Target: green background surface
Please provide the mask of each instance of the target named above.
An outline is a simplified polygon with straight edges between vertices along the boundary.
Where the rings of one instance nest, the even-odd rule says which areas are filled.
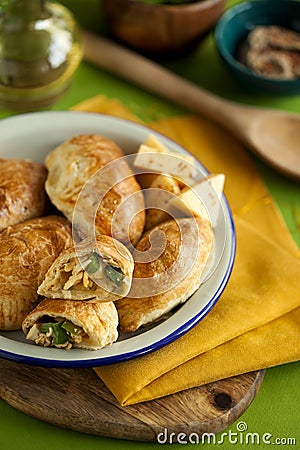
[[[271,446],[300,449],[300,363],[293,363],[267,370],[261,389],[253,402],[244,414],[230,427],[223,432],[239,433],[230,440],[228,436],[224,436],[224,442],[219,444],[207,443],[197,445],[206,450],[217,447],[228,450],[232,448],[244,449],[251,448],[265,449]],[[144,449],[157,448],[159,444],[124,441],[79,433],[59,428],[30,417],[14,409],[2,401],[0,405],[0,450],[53,450]],[[300,113],[300,96],[274,98],[250,93],[239,87],[222,66],[218,58],[212,33],[207,37],[193,53],[181,59],[163,62],[168,68],[207,89],[231,100],[258,106],[266,106]],[[71,87],[65,96],[53,109],[65,110],[73,105],[94,95],[101,94],[111,98],[117,98],[130,107],[138,116],[147,121],[184,113],[182,109],[163,100],[106,72],[83,62]],[[296,242],[300,245],[300,184],[288,179],[272,170],[260,161],[256,160],[257,165],[272,195],[278,204]],[[65,0],[61,2],[72,9],[81,25],[97,32],[108,33],[101,11],[101,3],[97,0]],[[259,433],[260,444],[245,443],[245,437],[247,433]],[[284,440],[276,445],[275,438],[295,438],[295,444],[290,444]],[[247,432],[238,432],[238,422],[246,422]],[[269,433],[270,444],[264,444],[262,440],[265,433]],[[164,445],[176,449],[183,448],[181,444]],[[8,115],[8,111],[0,111],[0,119]],[[195,448],[194,444],[186,444],[184,448]],[[228,1],[228,7],[239,1]]]

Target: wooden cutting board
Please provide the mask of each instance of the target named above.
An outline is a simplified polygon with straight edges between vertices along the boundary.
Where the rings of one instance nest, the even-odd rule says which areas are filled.
[[[0,397],[14,408],[34,417],[58,426],[86,433],[124,439],[146,441],[157,441],[157,437],[161,432],[160,439],[175,442],[175,436],[170,433],[185,433],[189,436],[193,432],[200,436],[204,433],[217,433],[231,424],[245,411],[254,398],[263,380],[264,371],[253,372],[184,391],[163,398],[126,407],[120,406],[116,400],[92,369],[51,369],[25,365],[0,358]]]

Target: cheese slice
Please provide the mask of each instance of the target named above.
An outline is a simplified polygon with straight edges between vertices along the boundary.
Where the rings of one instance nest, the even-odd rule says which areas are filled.
[[[191,156],[178,153],[167,150],[166,151],[156,147],[151,147],[143,143],[139,148],[139,149],[134,161],[134,166],[151,172],[166,174],[171,175],[189,185],[194,184],[197,173],[197,168],[195,165],[195,159]]]
[[[138,153],[147,152],[150,147],[152,151],[156,153],[162,153],[167,154],[174,155],[183,159],[193,164],[195,163],[195,159],[192,155],[184,154],[179,153],[171,151],[158,139],[153,135],[151,133],[147,138],[145,142],[141,145],[138,151]]]
[[[176,210],[186,215],[192,215],[206,219],[210,221],[213,227],[215,227],[217,223],[221,205],[220,201],[223,190],[225,179],[225,175],[221,174],[211,175],[207,178],[199,182],[191,188],[184,188],[177,197],[173,197],[170,201],[167,209],[175,215],[176,215]]]
[[[170,152],[169,151],[167,147],[163,145],[163,143],[153,135],[151,134],[150,134],[144,143],[144,145],[152,148],[159,152],[166,153]]]

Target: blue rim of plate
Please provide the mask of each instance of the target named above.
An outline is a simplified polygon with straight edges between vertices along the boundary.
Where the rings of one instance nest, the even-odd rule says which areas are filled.
[[[132,351],[116,355],[98,358],[71,360],[63,359],[43,358],[15,353],[0,348],[0,357],[20,363],[51,368],[81,368],[103,366],[122,362],[149,354],[173,342],[185,334],[201,321],[211,310],[216,304],[224,290],[229,280],[234,264],[236,252],[236,233],[233,219],[229,203],[223,193],[222,199],[226,208],[228,216],[231,235],[231,240],[230,255],[226,270],[222,279],[211,298],[201,310],[189,320],[161,339]],[[181,149],[182,153],[190,154],[185,148],[167,136],[148,127],[130,120],[104,114],[76,111],[45,111],[41,112],[28,113],[3,119],[0,122],[1,123],[24,117],[27,119],[31,116],[37,117],[37,115],[54,115],[71,114],[102,118],[130,125],[138,129],[143,130],[149,134],[150,132],[166,141],[174,144]],[[198,165],[208,174],[209,172],[195,156]]]

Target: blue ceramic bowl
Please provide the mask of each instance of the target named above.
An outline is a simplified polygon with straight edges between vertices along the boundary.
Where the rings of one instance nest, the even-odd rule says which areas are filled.
[[[300,1],[296,0],[253,0],[238,4],[225,12],[216,25],[215,34],[215,40],[219,55],[227,68],[241,85],[254,91],[267,94],[290,95],[300,93],[300,78],[292,80],[277,80],[261,76],[256,74],[245,66],[237,61],[236,57],[236,53],[239,46],[246,38],[248,34],[254,27],[259,26],[275,25],[290,29],[300,33]]]

